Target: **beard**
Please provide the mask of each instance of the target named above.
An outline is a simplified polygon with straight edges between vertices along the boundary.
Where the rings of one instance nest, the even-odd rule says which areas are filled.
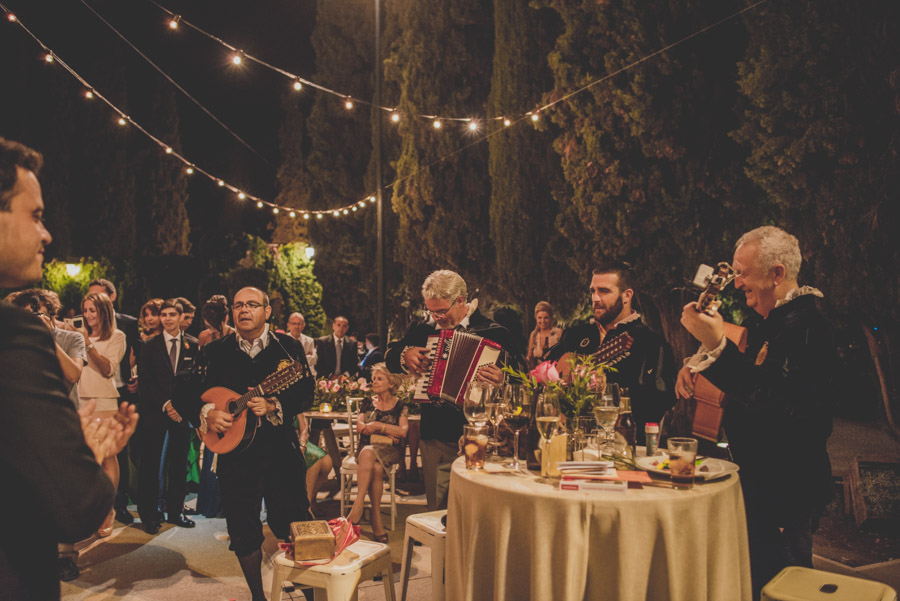
[[[621,294],[617,299],[613,306],[608,308],[603,315],[596,319],[604,328],[613,322],[621,313],[624,307],[623,299]]]

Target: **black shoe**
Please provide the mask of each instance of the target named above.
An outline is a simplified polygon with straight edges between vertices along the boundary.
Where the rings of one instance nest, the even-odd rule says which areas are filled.
[[[80,572],[75,562],[71,559],[67,557],[59,557],[58,561],[59,579],[64,582],[68,582],[74,580],[79,577]]]
[[[142,525],[144,530],[147,534],[154,535],[158,533],[161,527],[161,523],[159,521],[151,520],[146,521],[142,520]]]
[[[119,508],[115,510],[115,519],[121,523],[125,525],[131,525],[134,521],[134,517],[127,509],[123,508]]]
[[[200,513],[198,510],[185,505],[183,508],[182,513],[186,516],[192,515],[196,515]]]
[[[183,514],[179,514],[174,516],[170,515],[166,522],[174,525],[185,528],[191,528],[195,527],[195,522],[187,518]]]

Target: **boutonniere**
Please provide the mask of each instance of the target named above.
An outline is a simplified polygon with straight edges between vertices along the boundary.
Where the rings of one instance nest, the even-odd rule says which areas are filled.
[[[183,341],[183,346],[185,350],[189,349],[189,345],[187,341]]]

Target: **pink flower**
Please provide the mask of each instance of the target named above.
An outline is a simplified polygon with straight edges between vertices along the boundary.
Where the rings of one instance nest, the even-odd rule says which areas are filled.
[[[548,361],[544,361],[536,366],[529,374],[537,379],[538,383],[545,384],[551,382],[559,381],[560,377],[554,362]]]
[[[318,382],[318,386],[325,391],[327,391],[329,387],[329,383],[327,380],[323,379]]]
[[[359,386],[358,382],[352,381],[348,383],[348,389],[352,391],[357,389]]]
[[[369,385],[367,382],[363,381],[363,382],[359,384],[359,390],[364,391],[369,391],[370,389]]]
[[[331,392],[336,393],[340,391],[340,385],[338,382],[334,382],[331,387]]]

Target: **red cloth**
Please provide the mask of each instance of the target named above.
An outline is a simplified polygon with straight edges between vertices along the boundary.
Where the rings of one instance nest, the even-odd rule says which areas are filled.
[[[312,560],[296,562],[304,566],[311,566],[327,564],[334,560],[342,551],[359,539],[359,534],[360,530],[358,525],[354,525],[342,516],[329,521],[328,524],[335,536],[335,551],[330,559]],[[293,559],[293,545],[289,543],[279,543],[279,548],[285,552],[286,557]]]

